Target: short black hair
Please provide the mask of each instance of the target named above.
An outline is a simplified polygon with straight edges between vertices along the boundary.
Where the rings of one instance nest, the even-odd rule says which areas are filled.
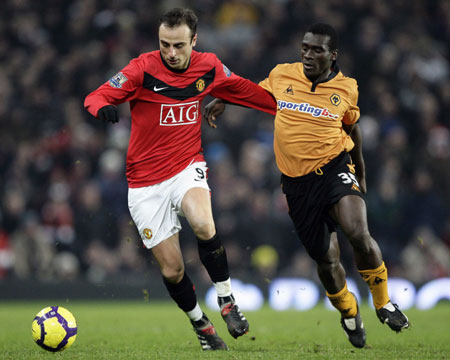
[[[329,37],[328,45],[331,51],[336,50],[337,50],[338,46],[338,36],[336,31],[331,25],[323,23],[317,23],[308,27],[307,32],[314,34],[321,35],[328,35]]]
[[[159,20],[160,22],[160,27],[162,23],[163,24],[170,28],[186,24],[191,31],[191,42],[194,37],[197,31],[198,19],[193,10],[186,8],[174,8],[169,10],[162,15]]]

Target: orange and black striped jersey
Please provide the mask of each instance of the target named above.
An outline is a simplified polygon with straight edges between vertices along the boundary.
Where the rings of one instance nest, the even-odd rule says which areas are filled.
[[[342,123],[350,125],[356,123],[360,114],[357,104],[358,92],[356,80],[345,76],[337,69],[327,81],[314,84],[303,74],[303,63],[279,64],[270,72],[269,77],[258,84],[273,95],[277,102],[277,113],[275,118],[274,149],[277,164],[280,171],[284,174],[291,177],[297,177],[305,175],[323,166],[344,151],[349,151],[353,148],[354,144],[343,128]]]

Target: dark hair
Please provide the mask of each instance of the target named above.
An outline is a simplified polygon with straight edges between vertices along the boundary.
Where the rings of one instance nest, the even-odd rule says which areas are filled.
[[[198,18],[195,14],[191,9],[178,8],[174,8],[169,10],[160,17],[160,27],[162,23],[163,24],[170,28],[186,24],[191,31],[191,42],[197,31]]]
[[[338,45],[338,37],[337,33],[333,27],[331,25],[323,23],[317,23],[308,27],[307,32],[314,34],[323,35],[328,35],[329,37],[328,45],[330,50],[332,51],[337,49]]]

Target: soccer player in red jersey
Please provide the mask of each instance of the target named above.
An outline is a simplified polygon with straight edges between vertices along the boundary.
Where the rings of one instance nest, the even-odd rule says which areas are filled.
[[[92,115],[102,120],[114,123],[119,121],[117,105],[126,102],[130,104],[132,124],[127,158],[126,173],[129,188],[128,207],[145,246],[151,250],[159,265],[165,285],[171,297],[190,319],[203,350],[228,350],[227,345],[217,334],[213,326],[198,304],[193,284],[185,271],[179,241],[180,224],[178,215],[185,216],[197,238],[199,255],[216,289],[222,316],[231,335],[236,338],[248,332],[249,324],[238,308],[232,293],[226,252],[216,231],[211,208],[210,190],[207,183],[207,169],[201,146],[201,102],[208,94],[238,104],[275,114],[276,105],[272,96],[265,90],[248,80],[233,74],[213,53],[201,53],[193,50],[197,40],[197,18],[192,10],[176,8],[167,12],[160,18],[159,35],[160,50],[145,53],[134,59],[114,76],[86,97],[84,105]]]

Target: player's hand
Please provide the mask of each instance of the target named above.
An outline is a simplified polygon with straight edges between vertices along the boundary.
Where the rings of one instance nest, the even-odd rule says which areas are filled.
[[[209,126],[213,128],[217,128],[217,124],[215,122],[218,116],[219,117],[225,110],[225,106],[226,108],[225,102],[220,99],[214,99],[214,100],[207,104],[205,107],[203,116],[207,122]]]
[[[106,105],[98,110],[98,114],[97,115],[98,119],[99,119],[105,122],[117,123],[119,120],[119,116],[117,107],[114,105]]]

